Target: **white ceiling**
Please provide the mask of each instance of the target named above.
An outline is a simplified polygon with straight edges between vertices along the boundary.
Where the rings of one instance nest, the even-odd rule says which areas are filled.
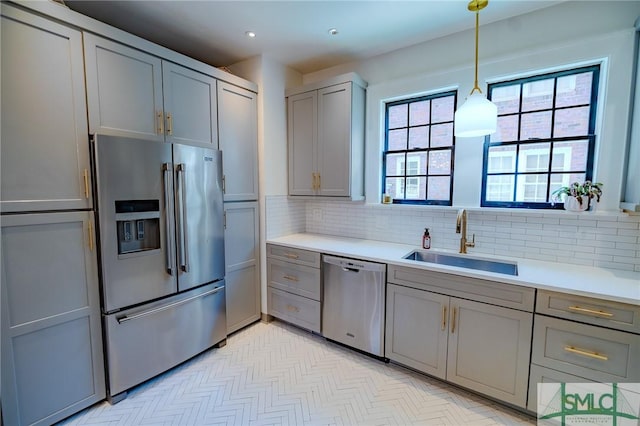
[[[224,66],[264,53],[304,74],[339,64],[367,58],[471,28],[475,25],[474,14],[467,10],[467,0],[437,0],[391,1],[387,0],[323,1],[304,0],[286,1],[259,0],[255,1],[134,1],[111,1],[67,0],[63,2],[74,10],[214,66]],[[560,3],[566,0],[491,0],[489,6],[480,13],[481,25],[519,15]],[[258,34],[253,40],[245,36],[245,32],[250,30]],[[327,32],[334,27],[340,32],[333,37]]]

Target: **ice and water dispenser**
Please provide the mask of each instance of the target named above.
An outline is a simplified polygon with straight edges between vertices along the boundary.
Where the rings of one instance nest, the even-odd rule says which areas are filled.
[[[159,200],[127,200],[125,201],[115,201],[118,244],[118,255],[122,255],[146,252],[160,249],[160,219]]]

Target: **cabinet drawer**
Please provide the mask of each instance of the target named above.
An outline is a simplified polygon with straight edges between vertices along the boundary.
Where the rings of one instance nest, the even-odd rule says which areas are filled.
[[[539,365],[600,382],[619,382],[640,381],[640,336],[629,333],[558,319],[535,315],[533,343],[532,362]]]
[[[321,293],[320,269],[307,266],[294,264],[270,258],[267,263],[268,275],[268,285],[275,288],[319,301],[320,301]]]
[[[272,288],[268,288],[268,313],[273,316],[312,331],[320,333],[321,309],[320,302]]]
[[[547,291],[539,291],[536,306],[536,312],[549,315],[602,326],[636,333],[640,333],[640,306],[626,304],[585,297]]]
[[[537,412],[537,393],[538,383],[586,383],[594,381],[577,376],[532,364],[530,370],[530,376],[528,398],[527,409],[533,412]]]
[[[320,253],[311,251],[292,248],[271,244],[267,244],[267,256],[294,263],[319,268],[320,266]]]
[[[413,268],[389,265],[386,279],[390,282],[415,288],[501,306],[532,312],[534,307],[534,301],[535,289],[497,282]]]

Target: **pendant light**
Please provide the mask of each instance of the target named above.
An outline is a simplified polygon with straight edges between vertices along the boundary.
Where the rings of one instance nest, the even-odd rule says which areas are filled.
[[[454,133],[456,137],[473,137],[489,135],[495,132],[497,127],[497,107],[485,97],[478,85],[478,66],[479,12],[488,5],[488,0],[471,0],[468,5],[468,10],[476,13],[475,34],[475,78],[474,87],[462,106],[456,110],[454,120],[455,128]]]

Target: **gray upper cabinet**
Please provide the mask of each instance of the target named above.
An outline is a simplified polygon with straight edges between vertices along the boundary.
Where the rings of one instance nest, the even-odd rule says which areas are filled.
[[[217,121],[216,82],[213,78],[121,44],[84,32],[89,120],[89,133],[95,133],[185,144],[217,148]]]
[[[105,395],[105,385],[94,232],[92,228],[93,216],[92,212],[63,212],[3,216],[1,237],[2,295],[2,413],[6,424],[14,425],[31,424],[52,424],[103,399]]]
[[[89,123],[89,133],[96,133],[145,139],[164,141],[164,118],[162,84],[162,62],[159,58],[88,33],[84,33],[84,42],[87,84],[87,91]]]
[[[227,332],[229,334],[260,319],[261,308],[259,270],[259,202],[240,202],[238,203],[225,203],[225,264]]]
[[[167,61],[162,61],[162,67],[166,141],[169,142],[218,148],[216,86],[216,80],[213,78]]]
[[[1,24],[2,76],[1,118],[2,124],[1,149],[1,212],[35,211],[90,208],[92,204],[89,180],[89,159],[81,32],[17,9],[3,3]]]
[[[259,191],[258,180],[257,108],[257,94],[225,82],[219,81],[217,91],[219,148],[223,154],[224,194],[224,201],[244,201],[257,200]]]
[[[352,73],[336,77],[330,80],[305,86],[287,91],[288,126],[289,186],[289,195],[298,196],[318,196],[354,199],[361,199],[364,195],[364,131],[365,91],[366,83]]]

